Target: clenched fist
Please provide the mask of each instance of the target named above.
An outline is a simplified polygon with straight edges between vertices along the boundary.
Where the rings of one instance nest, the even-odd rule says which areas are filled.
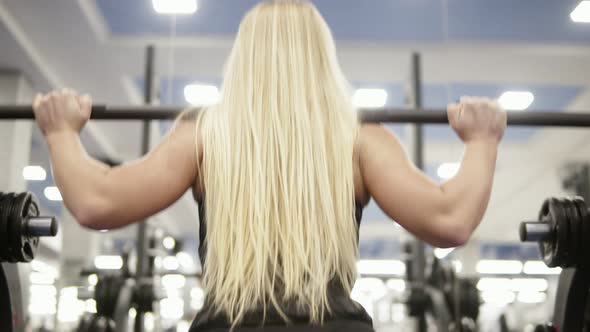
[[[74,91],[69,89],[57,90],[45,95],[38,94],[33,101],[33,108],[37,124],[45,136],[58,132],[65,131],[71,131],[79,133],[89,119],[91,114],[92,104],[91,98],[87,95],[81,96]]]
[[[462,97],[459,103],[455,104],[450,104],[447,109],[449,122],[451,126],[458,135],[465,143],[480,140],[499,142],[503,136],[507,122],[506,112],[501,108],[497,101],[488,98],[476,97]]]

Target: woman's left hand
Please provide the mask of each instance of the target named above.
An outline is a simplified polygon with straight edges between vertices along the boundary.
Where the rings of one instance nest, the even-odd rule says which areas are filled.
[[[45,95],[38,94],[35,98],[33,104],[33,108],[37,124],[46,137],[52,134],[67,131],[72,131],[78,134],[90,117],[92,106],[92,101],[89,95],[80,96],[75,91],[68,89],[57,90]]]

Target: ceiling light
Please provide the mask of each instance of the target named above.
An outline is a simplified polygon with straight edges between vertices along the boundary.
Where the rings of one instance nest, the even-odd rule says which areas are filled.
[[[353,95],[353,102],[354,106],[361,108],[376,108],[383,107],[386,103],[388,94],[385,90],[381,89],[357,89]]]
[[[577,7],[571,12],[570,17],[573,22],[582,23],[590,23],[590,1],[586,0],[587,1],[581,1]]]
[[[523,268],[523,264],[519,261],[513,260],[480,260],[476,266],[476,271],[481,274],[520,274]]]
[[[194,106],[210,106],[216,104],[219,100],[220,96],[218,88],[213,85],[189,84],[184,89],[184,95],[187,102]]]
[[[119,270],[121,269],[123,265],[123,261],[121,256],[116,256],[103,255],[99,256],[96,256],[94,260],[94,264],[97,269],[114,270]]]
[[[461,163],[455,162],[446,162],[448,163],[443,163],[439,166],[437,170],[437,174],[440,179],[446,180],[451,178],[456,175],[460,168]]]
[[[22,174],[24,179],[30,181],[42,181],[46,179],[46,172],[43,167],[39,166],[27,166],[23,168]]]
[[[562,269],[558,267],[554,268],[549,268],[544,262],[540,261],[528,261],[526,262],[525,262],[523,271],[525,274],[534,275],[549,275],[560,274]]]
[[[499,104],[506,110],[512,110],[519,111],[527,109],[531,105],[534,100],[534,97],[533,93],[526,91],[507,91],[502,94],[498,100]]]
[[[54,186],[49,186],[51,187],[46,187],[44,190],[44,194],[47,199],[51,201],[62,201],[63,199],[60,192],[58,188]]]
[[[196,12],[198,8],[197,1],[195,0],[152,0],[153,7],[156,12],[160,14],[192,14]]]
[[[96,286],[98,282],[98,278],[97,274],[90,274],[87,278],[87,279],[89,286]]]
[[[163,239],[163,245],[165,249],[170,250],[171,250],[175,247],[176,243],[175,239],[172,237],[168,236]]]

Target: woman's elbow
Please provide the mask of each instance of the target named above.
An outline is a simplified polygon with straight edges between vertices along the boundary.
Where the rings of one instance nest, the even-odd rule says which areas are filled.
[[[440,248],[447,248],[464,246],[467,243],[473,232],[473,230],[468,227],[468,223],[457,220],[459,219],[454,220],[444,219],[438,224],[441,226],[439,232],[436,246]]]
[[[74,211],[72,211],[74,216],[77,221],[82,227],[94,230],[103,230],[111,228],[110,222],[111,218],[109,217],[110,213],[109,211],[111,210],[106,202],[101,202],[98,200],[91,200],[84,204],[83,204]]]

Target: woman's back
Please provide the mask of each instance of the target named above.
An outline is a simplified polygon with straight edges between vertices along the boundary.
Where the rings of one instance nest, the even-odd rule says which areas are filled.
[[[356,275],[358,224],[355,218],[354,148],[358,133],[358,119],[352,104],[347,83],[337,62],[334,42],[326,24],[313,5],[307,2],[279,1],[259,4],[243,19],[226,67],[220,103],[198,115],[197,123],[202,154],[199,173],[203,190],[203,226],[207,248],[203,256],[204,282],[211,311],[225,315],[232,326],[239,326],[251,311],[276,312],[284,323],[290,320],[289,313],[303,313],[306,321],[318,324],[329,318],[338,303],[332,303],[335,283],[341,296],[349,297]]]

